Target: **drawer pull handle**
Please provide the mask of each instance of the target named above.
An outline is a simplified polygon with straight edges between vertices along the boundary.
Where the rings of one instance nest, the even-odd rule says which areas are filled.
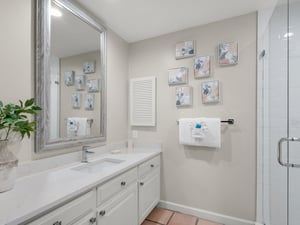
[[[52,224],[54,225],[61,225],[62,223],[62,221],[56,221],[56,222]]]
[[[90,218],[89,222],[92,224],[94,224],[96,222],[96,218],[95,217],[91,217],[93,218]]]
[[[106,212],[104,211],[106,210],[101,210],[99,213],[99,215],[104,216]]]
[[[150,167],[153,168],[154,166],[154,164],[151,164]]]
[[[143,186],[144,184],[144,182],[140,182],[140,186]]]
[[[124,182],[123,180],[121,183],[122,186],[125,186],[126,184],[125,180]]]

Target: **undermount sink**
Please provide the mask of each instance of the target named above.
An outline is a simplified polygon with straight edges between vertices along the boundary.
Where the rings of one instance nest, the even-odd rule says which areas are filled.
[[[105,159],[102,159],[92,162],[82,165],[72,168],[72,170],[75,170],[80,172],[89,173],[96,173],[104,171],[121,163],[125,161],[123,160],[107,158],[103,158]]]

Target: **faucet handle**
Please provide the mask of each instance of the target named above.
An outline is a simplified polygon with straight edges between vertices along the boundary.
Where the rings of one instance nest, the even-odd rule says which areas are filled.
[[[87,149],[91,147],[89,146],[82,146],[82,151],[84,151],[86,153],[95,153],[92,151],[90,151]]]
[[[82,146],[82,150],[85,151],[89,150],[87,149],[91,147],[89,146]]]

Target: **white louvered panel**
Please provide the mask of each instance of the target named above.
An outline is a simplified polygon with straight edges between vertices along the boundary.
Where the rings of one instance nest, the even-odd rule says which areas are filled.
[[[131,126],[155,126],[156,122],[156,79],[155,77],[148,77],[144,78],[130,79],[130,120]]]

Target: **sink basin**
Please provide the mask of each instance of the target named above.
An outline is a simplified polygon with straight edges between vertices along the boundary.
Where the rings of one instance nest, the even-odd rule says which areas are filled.
[[[105,158],[100,160],[99,160],[82,165],[72,168],[72,170],[75,170],[80,172],[89,173],[96,173],[104,171],[121,163],[125,161],[123,160],[107,158]]]

